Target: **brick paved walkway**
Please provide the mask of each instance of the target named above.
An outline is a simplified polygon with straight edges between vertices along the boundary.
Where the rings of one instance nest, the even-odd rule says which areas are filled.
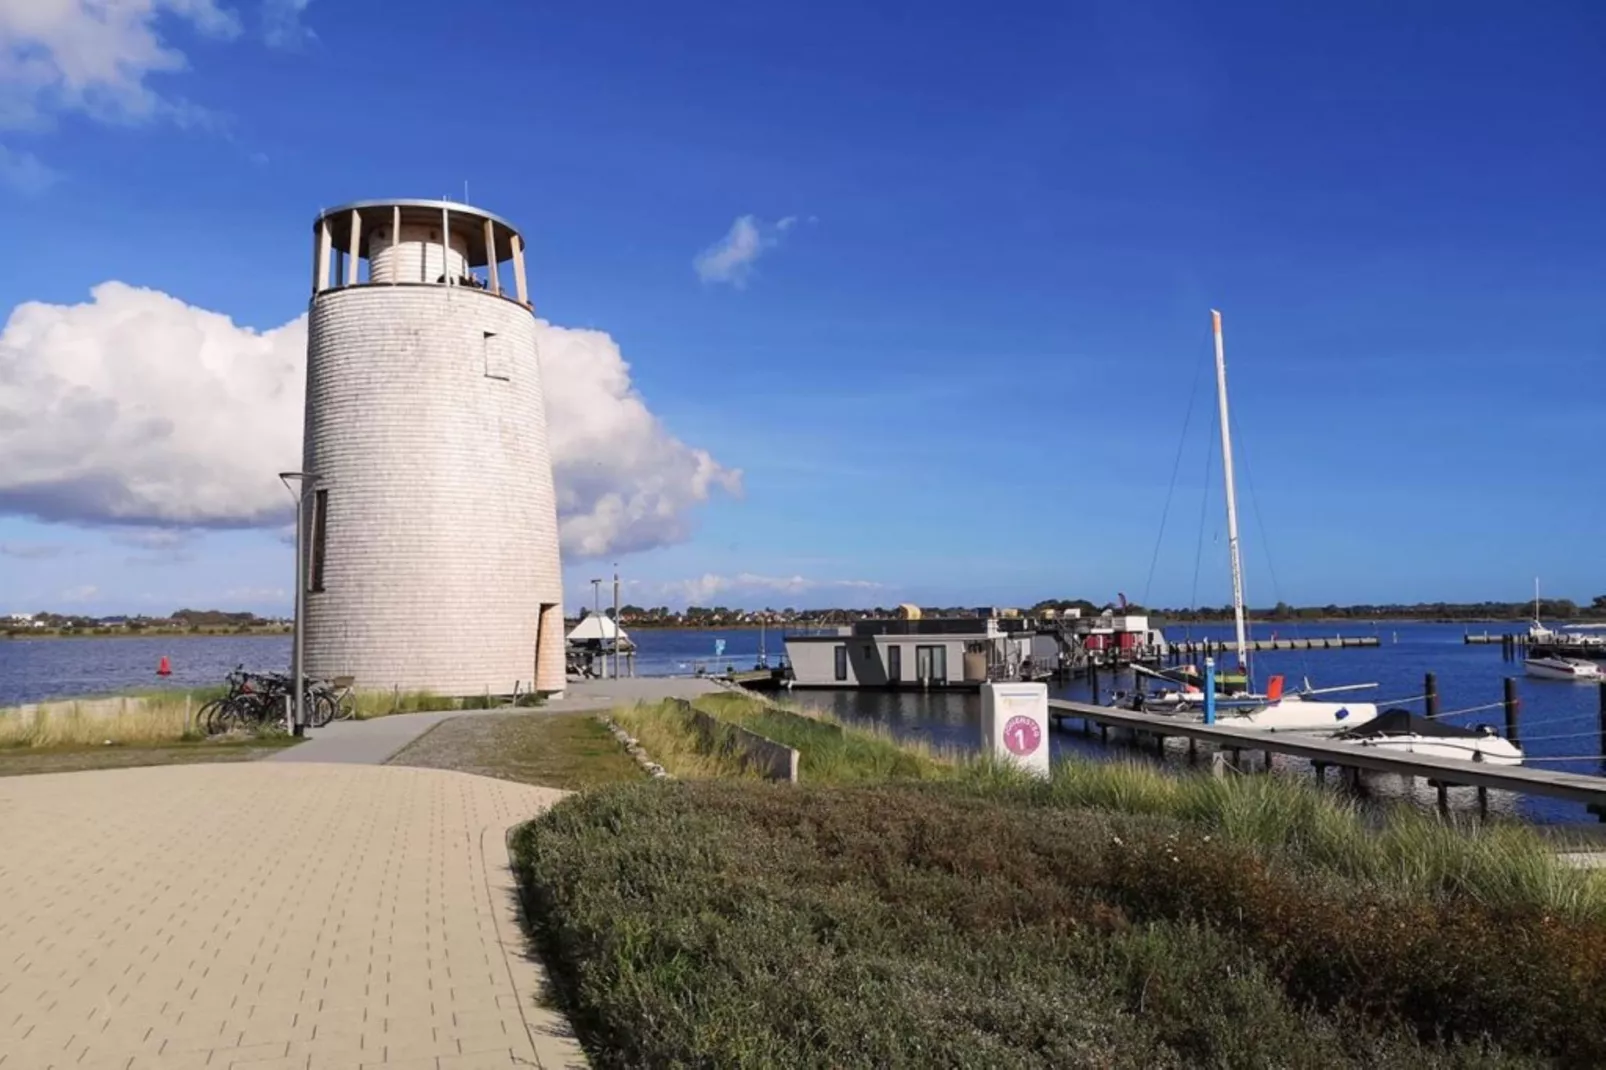
[[[354,1070],[369,1066],[433,1070],[583,1066],[584,1058],[561,1017],[540,1004],[543,971],[525,957],[504,839],[506,830],[550,805],[561,793],[448,771],[395,767],[256,763],[132,769],[0,779],[0,1070],[187,1068],[258,1070]]]

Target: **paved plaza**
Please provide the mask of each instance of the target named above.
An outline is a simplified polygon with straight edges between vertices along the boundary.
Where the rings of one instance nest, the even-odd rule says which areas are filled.
[[[372,1067],[442,1070],[583,1066],[584,1058],[562,1016],[544,1006],[543,969],[527,957],[505,842],[506,831],[552,804],[562,793],[450,771],[290,761],[196,765],[16,777],[0,780],[0,1069],[345,1070]]]

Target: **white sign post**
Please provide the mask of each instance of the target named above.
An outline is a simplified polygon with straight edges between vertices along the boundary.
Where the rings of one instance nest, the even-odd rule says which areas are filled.
[[[996,759],[1045,778],[1050,775],[1048,727],[1047,686],[1042,683],[987,683],[982,685],[982,733],[984,749]]]

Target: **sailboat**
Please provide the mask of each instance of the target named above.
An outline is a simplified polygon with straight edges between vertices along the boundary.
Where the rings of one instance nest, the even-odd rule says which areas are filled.
[[[1231,439],[1223,333],[1220,311],[1212,310],[1216,380],[1234,613],[1236,668],[1250,685],[1244,693],[1216,695],[1212,704],[1217,719],[1222,725],[1271,731],[1304,731],[1341,730],[1374,721],[1378,714],[1376,703],[1333,701],[1325,696],[1377,686],[1368,684],[1321,689],[1284,690],[1282,677],[1271,677],[1266,693],[1255,693],[1248,652],[1243,575],[1237,517],[1235,475]],[[1186,687],[1180,691],[1166,691],[1140,702],[1143,709],[1201,716],[1205,694]]]

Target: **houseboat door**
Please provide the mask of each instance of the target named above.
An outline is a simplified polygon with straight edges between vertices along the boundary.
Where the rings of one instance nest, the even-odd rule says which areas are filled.
[[[947,684],[946,645],[919,645],[916,649],[916,677],[922,685],[943,685]]]

